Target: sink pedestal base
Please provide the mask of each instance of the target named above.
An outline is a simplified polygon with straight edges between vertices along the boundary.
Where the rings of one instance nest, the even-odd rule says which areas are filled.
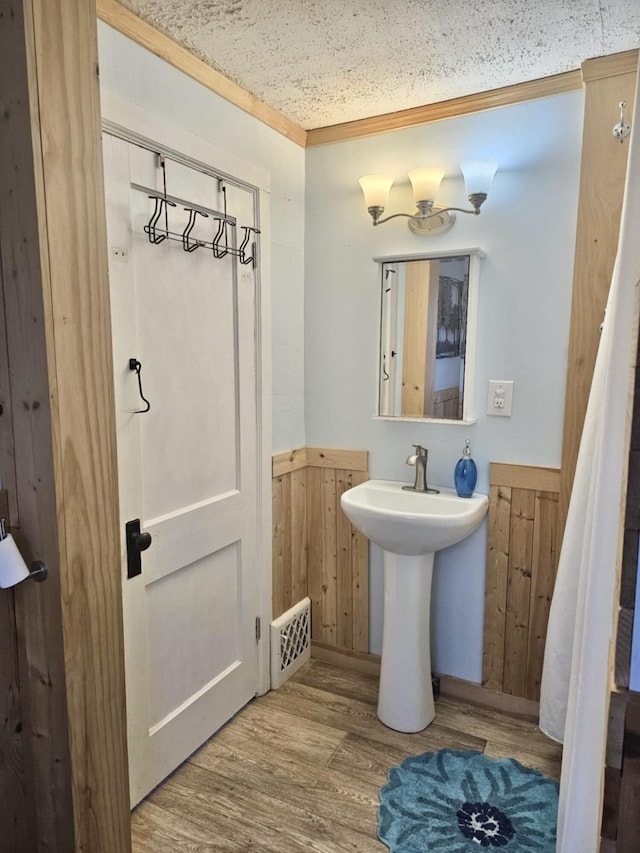
[[[431,676],[430,641],[430,601],[434,553],[418,556],[401,556],[384,550],[384,618],[379,697],[377,715],[384,724],[395,730],[408,733],[421,731],[433,721],[435,713]]]

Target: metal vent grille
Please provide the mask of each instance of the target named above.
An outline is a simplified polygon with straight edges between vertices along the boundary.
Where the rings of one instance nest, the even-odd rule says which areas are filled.
[[[271,685],[274,690],[281,685],[310,658],[310,651],[311,603],[308,596],[271,623]]]

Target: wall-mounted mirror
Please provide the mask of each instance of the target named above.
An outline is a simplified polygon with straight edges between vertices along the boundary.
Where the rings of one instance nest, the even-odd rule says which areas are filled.
[[[375,259],[380,265],[381,279],[381,306],[378,405],[378,417],[455,421],[466,424],[475,420],[473,405],[473,378],[475,367],[475,336],[479,258],[485,256],[477,248],[453,254],[433,254]]]

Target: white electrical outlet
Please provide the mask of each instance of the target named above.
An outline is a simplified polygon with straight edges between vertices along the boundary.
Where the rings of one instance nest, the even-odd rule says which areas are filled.
[[[487,402],[487,414],[493,416],[509,417],[512,413],[513,390],[514,382],[510,380],[490,380]]]

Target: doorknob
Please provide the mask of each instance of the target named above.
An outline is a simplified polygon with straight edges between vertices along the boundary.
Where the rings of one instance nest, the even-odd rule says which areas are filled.
[[[134,519],[126,523],[127,567],[127,574],[128,580],[141,574],[142,570],[141,553],[149,548],[152,542],[152,536],[147,532],[141,532],[140,527],[140,519]]]

